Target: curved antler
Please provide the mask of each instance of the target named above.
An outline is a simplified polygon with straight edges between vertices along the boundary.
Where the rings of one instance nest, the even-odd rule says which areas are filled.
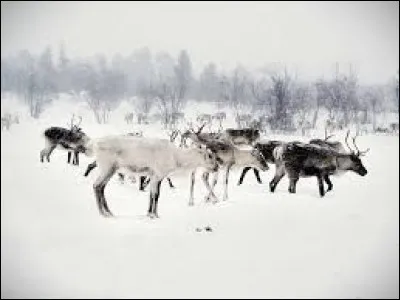
[[[348,130],[346,135],[345,142],[350,151],[350,152],[354,152],[353,148],[352,150],[348,143],[348,141],[347,141],[349,136],[350,130]]]
[[[202,126],[197,130],[196,134],[202,133],[201,132],[203,128],[204,128],[207,123],[208,122],[204,122]]]
[[[370,149],[370,148],[365,149],[367,150],[361,151],[360,151],[355,142],[355,141],[358,136],[358,134],[355,134],[357,135],[352,138],[354,147],[355,147],[357,151],[356,154],[357,156],[361,156],[366,154]]]
[[[75,126],[79,127],[82,122],[82,116],[78,116],[79,120],[78,124]]]
[[[72,130],[74,123],[75,115],[73,114],[69,124],[68,124]]]

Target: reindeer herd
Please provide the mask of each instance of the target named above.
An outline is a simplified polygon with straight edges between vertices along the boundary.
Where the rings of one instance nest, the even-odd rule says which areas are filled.
[[[126,174],[140,177],[140,190],[144,191],[146,186],[150,186],[148,216],[152,218],[159,217],[158,208],[161,182],[166,178],[171,188],[175,188],[169,175],[185,170],[190,176],[190,184],[189,205],[194,205],[195,172],[201,172],[202,181],[207,190],[205,201],[219,202],[214,190],[219,173],[223,173],[223,201],[228,200],[228,185],[230,172],[233,166],[242,168],[238,184],[242,184],[245,176],[249,170],[253,170],[258,183],[263,184],[259,174],[269,170],[269,164],[275,165],[275,174],[269,185],[270,192],[274,192],[281,179],[287,174],[289,181],[288,193],[296,193],[296,185],[299,179],[305,177],[316,177],[321,198],[334,187],[329,176],[349,171],[353,171],[362,177],[368,173],[360,158],[370,149],[361,152],[356,144],[356,136],[352,137],[353,150],[349,144],[349,130],[345,139],[348,152],[340,141],[330,142],[325,130],[325,139],[312,139],[307,143],[296,141],[287,142],[274,140],[261,140],[259,129],[251,128],[234,129],[230,128],[216,132],[202,132],[206,124],[202,118],[203,124],[196,131],[192,127],[184,131],[174,130],[165,138],[146,137],[140,132],[91,138],[80,129],[82,118],[76,124],[72,118],[69,129],[58,127],[50,127],[44,131],[45,147],[40,153],[40,160],[49,162],[52,151],[57,147],[68,152],[68,164],[73,153],[73,164],[79,165],[78,155],[81,153],[94,159],[87,167],[84,176],[88,176],[93,169],[98,168],[98,175],[93,185],[93,190],[99,212],[103,217],[113,216],[107,204],[104,189],[116,172],[122,182]],[[210,175],[214,176],[211,182],[209,181]],[[325,190],[324,181],[328,185]]]

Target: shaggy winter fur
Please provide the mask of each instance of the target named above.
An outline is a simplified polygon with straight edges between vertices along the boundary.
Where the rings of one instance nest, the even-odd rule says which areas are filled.
[[[40,152],[40,161],[44,163],[44,157],[46,157],[47,161],[50,162],[50,156],[54,149],[58,147],[69,152],[68,159],[69,163],[71,152],[77,153],[85,151],[84,145],[86,145],[90,139],[85,133],[80,130],[80,128],[75,127],[71,130],[60,127],[50,127],[44,131],[45,144],[45,148]],[[80,161],[76,161],[77,165]]]
[[[204,145],[215,152],[220,160],[220,167],[225,167],[224,182],[224,189],[223,200],[228,200],[228,185],[229,173],[233,165],[234,166],[248,166],[265,171],[269,169],[266,161],[261,153],[256,149],[247,150],[238,148],[229,141],[218,139],[213,139],[211,138],[207,139],[197,134],[191,136],[194,143],[198,145]],[[195,175],[194,171],[191,176],[191,192],[189,201],[189,205],[194,205],[193,194],[193,190]],[[207,187],[209,185],[208,180],[210,172],[204,172],[202,175],[203,182]],[[210,192],[206,199],[207,202],[212,198],[214,202],[218,201],[214,194]],[[212,191],[217,182],[218,173],[214,172],[214,176],[211,191]]]
[[[270,183],[270,188],[271,192],[275,191],[277,185],[284,175],[287,174],[290,180],[289,193],[296,193],[296,184],[300,177],[305,177],[316,176],[318,181],[320,196],[323,197],[325,193],[323,185],[323,180],[336,173],[339,171],[352,171],[362,176],[366,176],[367,172],[360,159],[361,152],[345,154],[328,148],[316,145],[297,142],[291,142],[275,147],[274,152],[276,171],[274,178]]]
[[[125,136],[108,136],[94,141],[88,145],[86,153],[95,156],[96,162],[100,170],[100,173],[94,185],[94,190],[99,210],[103,216],[113,216],[109,208],[108,208],[104,194],[105,187],[112,176],[118,169],[125,168],[134,173],[150,176],[150,200],[148,212],[149,217],[158,217],[158,212],[157,207],[160,194],[160,185],[162,180],[170,174],[180,170],[186,170],[191,171],[198,167],[203,167],[207,170],[214,172],[217,170],[218,166],[215,154],[207,149],[181,149],[172,144],[169,140],[152,138],[140,138]]]

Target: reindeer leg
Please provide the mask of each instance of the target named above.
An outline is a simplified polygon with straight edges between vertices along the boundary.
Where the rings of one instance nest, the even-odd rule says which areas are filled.
[[[75,159],[74,158],[75,165],[78,165],[79,167],[79,152],[75,151],[77,152],[74,152],[74,157]]]
[[[150,177],[146,178],[146,176],[140,176],[140,183],[139,190],[141,191],[145,191],[145,189],[150,182]]]
[[[258,183],[261,184],[262,184],[262,182],[260,176],[259,170],[258,170],[255,168],[253,168],[254,173]]]
[[[154,196],[152,192],[150,192],[150,199],[148,212],[147,216],[151,218],[153,218],[153,212],[154,200]]]
[[[290,179],[289,189],[289,193],[296,193],[296,185],[299,179],[298,176],[294,175],[293,177],[289,177]]]
[[[153,179],[153,181],[151,184],[151,189],[150,194],[154,195],[153,196],[153,209],[152,213],[153,217],[159,218],[158,211],[158,202],[160,194],[160,189],[162,180],[157,180]]]
[[[244,178],[246,174],[251,168],[252,167],[244,167],[242,173],[240,177],[237,185],[241,185],[243,182]]]
[[[224,189],[223,201],[229,200],[228,199],[228,185],[229,173],[232,166],[232,164],[229,164],[226,169],[224,181],[225,188]]]
[[[91,163],[90,163],[87,168],[86,173],[85,171],[84,175],[86,178],[90,172],[95,168],[97,167],[97,162],[95,161]]]
[[[321,174],[319,174],[317,175],[319,190],[320,195],[322,198],[325,194],[323,182],[323,178]]]
[[[211,194],[215,194],[213,192],[214,188],[217,183],[218,175],[219,174],[217,170],[216,172],[213,172],[213,179],[211,187],[209,191],[209,194],[205,197],[205,201],[208,202],[210,200],[210,196],[212,196]],[[213,203],[215,203],[219,201],[215,196],[215,198],[213,197]],[[212,192],[212,193],[210,192],[211,190]],[[207,188],[207,185],[206,186]]]
[[[212,188],[211,187],[209,183],[209,174],[208,172],[204,172],[202,175],[202,178],[203,182],[207,189],[209,193],[207,197],[206,195],[205,201],[208,202],[209,202],[211,196],[213,199],[213,203],[218,202],[218,200],[214,193]]]
[[[40,151],[40,160],[43,164],[44,160],[44,156],[45,156],[47,151],[45,150],[47,149],[44,149]]]
[[[52,145],[54,146],[51,146],[47,153],[46,157],[48,162],[50,162],[50,156],[52,152],[53,152],[56,147],[56,145]]]
[[[67,162],[69,164],[70,164],[71,156],[71,151],[68,151]]]
[[[189,206],[193,206],[194,204],[194,200],[193,196],[194,192],[195,174],[195,169],[193,172],[192,170],[190,181],[190,193],[189,202]]]
[[[323,177],[328,186],[327,191],[327,192],[332,190],[333,186],[333,185],[329,177],[329,175],[324,175],[324,177]]]
[[[274,177],[271,181],[269,185],[270,185],[270,192],[274,192],[278,184],[285,174],[285,171],[283,165],[278,166],[277,164],[276,169],[275,175]]]
[[[108,169],[104,169],[95,182],[93,186],[98,207],[100,214],[104,216],[104,217],[113,215],[109,209],[107,204],[106,201],[104,193],[105,187],[115,172],[116,171],[116,167],[111,165]]]
[[[170,188],[175,188],[175,187],[172,182],[170,178],[168,176],[167,178]]]

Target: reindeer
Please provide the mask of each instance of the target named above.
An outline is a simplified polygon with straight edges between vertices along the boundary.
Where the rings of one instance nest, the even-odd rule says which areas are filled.
[[[1,129],[2,131],[5,127],[5,129],[9,130],[10,127],[12,123],[11,114],[7,113],[5,115],[1,117]]]
[[[342,122],[338,122],[334,121],[331,117],[331,119],[326,120],[325,124],[325,128],[330,132],[332,132],[338,130],[342,130],[343,128],[343,124]]]
[[[100,173],[93,186],[96,200],[100,214],[106,218],[113,215],[108,206],[105,198],[104,191],[107,184],[116,171],[122,168],[128,169],[130,172],[142,174],[146,175],[150,177],[150,199],[148,213],[149,218],[159,217],[158,212],[158,202],[160,194],[160,189],[161,181],[170,174],[180,170],[192,170],[199,167],[202,167],[214,173],[218,169],[217,158],[214,152],[208,149],[190,148],[192,149],[183,149],[176,146],[166,139],[146,138],[135,138],[120,135],[118,136],[107,136],[88,143],[85,148],[85,153],[89,156],[95,156],[95,161],[99,165]]]
[[[276,172],[274,177],[270,183],[270,191],[274,192],[277,185],[284,175],[287,174],[290,180],[289,193],[296,193],[296,184],[300,177],[305,177],[316,176],[318,180],[319,192],[322,198],[325,194],[323,180],[325,176],[337,174],[340,172],[352,171],[362,176],[366,175],[367,171],[361,161],[360,157],[370,150],[360,151],[356,145],[355,140],[357,136],[353,137],[353,144],[357,151],[353,151],[347,143],[348,134],[345,140],[346,144],[351,152],[349,153],[343,153],[324,147],[313,144],[306,144],[299,142],[294,142],[286,143],[274,149],[274,155],[276,167]]]
[[[197,146],[201,146],[203,145],[212,150],[220,160],[218,165],[225,168],[223,201],[228,200],[228,182],[230,169],[234,166],[248,166],[265,171],[269,169],[265,160],[261,153],[256,149],[246,150],[237,148],[230,140],[221,138],[217,139],[206,135],[202,135],[198,132],[191,132],[190,137]],[[214,203],[218,201],[215,195],[212,191],[217,182],[218,173],[214,172],[214,177],[211,189],[210,189],[208,179],[211,172],[207,171],[202,173],[202,178],[204,183],[210,192],[205,199],[207,203],[212,198]],[[193,195],[195,176],[195,171],[193,171],[191,175],[191,184],[189,204],[194,206]]]
[[[302,136],[309,135],[310,130],[313,128],[311,122],[306,120],[303,120],[299,122],[299,127],[301,128],[301,132]]]
[[[74,115],[71,122],[71,129],[67,129],[62,127],[51,127],[46,129],[43,134],[45,139],[45,148],[40,151],[40,161],[44,163],[44,157],[46,157],[47,161],[50,162],[50,156],[53,151],[56,147],[68,151],[68,163],[70,162],[71,154],[74,153],[75,155],[75,164],[79,164],[78,156],[77,154],[85,151],[84,145],[90,141],[90,139],[85,133],[81,131],[79,125],[82,119],[81,117],[78,125],[73,124]]]
[[[145,189],[150,182],[150,178],[146,176],[139,176],[140,180],[139,185],[139,191],[145,191]],[[87,177],[91,171],[97,167],[97,163],[98,162],[94,161],[92,163],[88,164],[87,168],[84,174],[85,177]],[[143,132],[141,131],[137,131],[139,132],[131,132],[126,135],[126,136],[135,137],[139,137],[137,138],[143,137]],[[118,176],[121,183],[125,182],[125,174],[121,172],[118,172]],[[170,178],[168,176],[167,178],[170,188],[175,188]],[[132,183],[135,183],[136,181],[133,176],[131,179]]]
[[[214,119],[222,122],[223,121],[226,119],[226,113],[224,112],[218,112],[212,115],[212,119]]]
[[[252,120],[252,116],[249,114],[237,114],[235,118],[235,120],[237,124],[238,127],[241,128],[244,126],[249,126],[250,121]]]
[[[260,139],[260,130],[258,129],[251,128],[235,129],[229,128],[225,130],[221,133],[220,139],[225,139],[230,141],[235,145],[252,145]]]
[[[382,127],[378,127],[375,129],[375,133],[385,133],[385,134],[390,132],[389,128]]]
[[[399,134],[399,123],[390,123],[389,128],[390,128],[390,132],[394,134]]]
[[[196,122],[205,123],[203,122],[207,123],[211,123],[212,121],[212,116],[210,114],[206,114],[202,113],[204,114],[199,114],[196,119],[198,121]]]
[[[218,122],[219,126],[219,130],[222,131],[223,129],[222,122],[226,120],[226,113],[224,112],[218,112],[213,115],[212,116],[212,120],[216,120]]]
[[[234,129],[230,128],[220,133],[202,133],[201,131],[204,127],[204,123],[196,132],[191,128],[183,134],[184,140],[185,142],[181,144],[187,146],[186,141],[187,137],[192,137],[192,140],[197,141],[198,144],[202,142],[199,141],[221,140],[231,144],[239,146],[242,145],[247,145],[251,146],[258,141],[260,137],[260,133],[258,129],[249,128],[239,129]],[[241,175],[244,177],[244,175],[248,170],[253,169],[255,175],[259,183],[262,183],[257,168],[253,168],[249,166],[246,166],[243,171],[245,173]]]
[[[192,137],[199,136],[204,139],[218,139],[222,136],[220,132],[210,132],[206,133],[202,132],[203,129],[207,123],[205,122],[195,131],[192,126],[191,123],[189,129],[180,134],[180,147],[188,147],[188,139],[193,140]]]
[[[132,112],[130,113],[125,114],[125,118],[124,116],[125,121],[127,124],[131,124],[133,121],[134,114]]]
[[[134,114],[131,112],[130,113],[126,113],[124,117],[124,119],[127,124],[131,124],[133,121]]]

